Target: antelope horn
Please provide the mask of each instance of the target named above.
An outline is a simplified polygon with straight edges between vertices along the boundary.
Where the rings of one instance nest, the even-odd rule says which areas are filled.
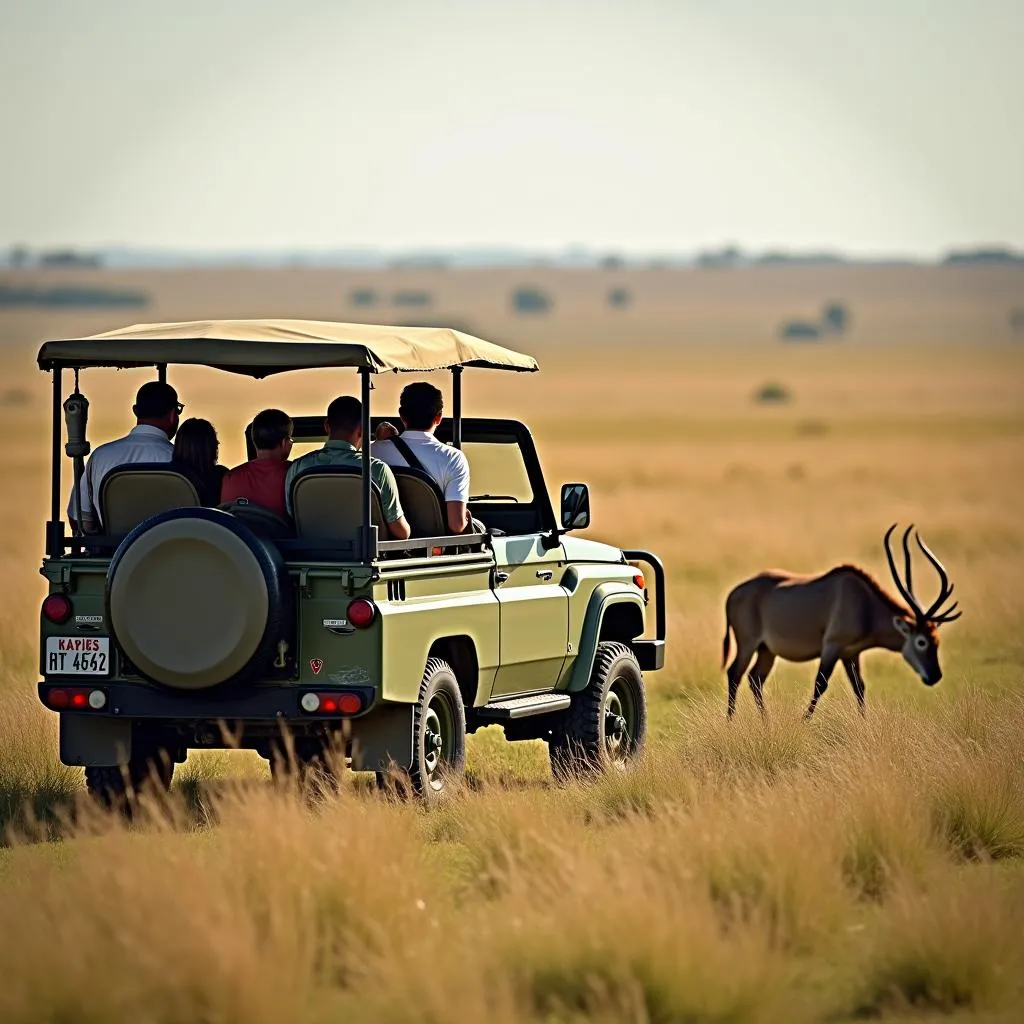
[[[936,625],[941,625],[956,620],[962,616],[962,611],[953,613],[958,606],[958,602],[954,602],[946,611],[931,617],[930,621]]]
[[[914,524],[910,524],[904,533],[902,539],[902,545],[904,554],[905,570],[905,581],[908,592],[912,595],[914,594],[912,580],[912,559],[909,547],[909,539],[911,532],[914,528]],[[915,595],[914,604],[915,608],[920,608]]]
[[[940,592],[938,597],[933,603],[925,614],[926,618],[931,619],[935,617],[941,606],[951,595],[954,588],[950,585],[948,576],[942,564],[922,540],[919,535],[915,533],[915,540],[922,551],[932,564],[940,578]]]
[[[921,609],[913,595],[904,584],[899,575],[890,546],[890,538],[897,525],[893,524],[885,534],[883,542],[890,570],[895,584],[901,595],[910,606],[916,616],[923,617]]]

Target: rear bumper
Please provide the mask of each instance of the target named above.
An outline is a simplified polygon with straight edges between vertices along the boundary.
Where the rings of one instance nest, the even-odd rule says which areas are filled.
[[[319,686],[277,685],[257,686],[238,693],[176,691],[142,682],[109,682],[102,680],[90,680],[85,684],[106,694],[106,706],[100,711],[89,709],[63,711],[61,713],[90,718],[156,719],[171,722],[217,721],[257,722],[300,721],[312,723],[346,719],[351,716],[305,713],[299,703],[303,693],[313,690],[321,693],[334,688]],[[344,692],[358,692],[363,697],[364,709],[355,718],[361,717],[371,711],[377,699],[376,691],[371,687],[345,687]],[[38,689],[40,700],[49,709],[46,692],[67,687],[72,684],[39,682]]]

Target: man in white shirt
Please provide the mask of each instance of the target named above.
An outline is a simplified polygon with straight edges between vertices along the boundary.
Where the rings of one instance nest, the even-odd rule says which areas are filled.
[[[470,518],[467,506],[470,492],[470,477],[468,461],[462,451],[437,440],[433,433],[442,420],[443,398],[441,391],[427,382],[416,382],[404,387],[400,399],[399,414],[405,428],[400,436],[427,474],[437,483],[445,500],[448,525],[453,534],[462,534],[468,529]],[[381,438],[371,445],[372,455],[391,466],[409,466],[408,462],[394,442],[387,437],[397,433],[390,424],[382,424],[376,435]]]
[[[183,407],[174,388],[164,382],[150,381],[139,389],[133,409],[137,424],[126,436],[98,446],[87,462],[80,484],[80,504],[83,533],[98,533],[102,525],[98,509],[99,491],[104,478],[113,468],[130,463],[170,462],[174,450],[171,441],[177,429]],[[75,497],[73,490],[69,505],[69,518],[74,529]]]

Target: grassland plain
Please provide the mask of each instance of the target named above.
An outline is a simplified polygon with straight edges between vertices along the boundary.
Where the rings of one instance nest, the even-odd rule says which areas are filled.
[[[31,369],[32,348],[8,345],[0,356],[3,390],[25,389],[30,401],[0,409],[0,571],[7,584],[0,593],[0,812],[11,833],[0,867],[0,956],[0,1020],[465,1020],[792,1021],[942,1015],[947,1019],[1015,1020],[1024,1012],[1024,678],[1019,618],[1024,596],[1024,350],[988,332],[907,341],[881,300],[861,314],[882,326],[864,345],[794,348],[749,344],[664,346],[639,333],[625,350],[520,342],[541,357],[543,373],[526,379],[476,373],[467,378],[467,412],[517,415],[535,428],[550,483],[582,478],[592,485],[595,537],[660,551],[669,567],[669,666],[649,680],[654,735],[646,758],[631,773],[555,787],[540,744],[510,745],[491,729],[470,739],[470,783],[448,806],[432,811],[383,800],[355,780],[305,802],[268,786],[262,762],[238,752],[189,758],[171,798],[129,828],[79,808],[80,774],[57,763],[55,725],[34,700],[39,563],[48,484],[46,379]],[[744,691],[737,720],[726,726],[720,656],[724,593],[743,575],[774,565],[809,572],[856,560],[886,580],[880,537],[891,521],[915,521],[950,570],[967,613],[943,632],[943,684],[929,691],[891,654],[866,659],[869,716],[859,719],[846,684],[837,678],[811,724],[799,721],[811,684],[811,666],[780,666],[766,688],[770,717],[761,723]],[[271,402],[300,413],[353,385],[344,373],[252,383],[184,369],[173,374],[189,412],[217,422],[228,463],[241,457],[240,428],[254,410]],[[139,373],[84,374],[94,441],[121,431]],[[760,385],[776,380],[790,392],[790,402],[768,407],[751,400]],[[381,408],[391,408],[402,380],[381,380]],[[64,820],[33,826],[24,803]]]

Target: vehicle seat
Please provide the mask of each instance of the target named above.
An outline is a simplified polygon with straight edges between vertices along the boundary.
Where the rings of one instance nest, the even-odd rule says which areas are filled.
[[[98,507],[104,534],[116,537],[124,536],[143,521],[159,513],[178,508],[200,506],[198,487],[191,477],[179,468],[172,469],[169,463],[135,463],[116,467],[106,474],[101,483]]]
[[[362,520],[361,502],[362,496],[361,471],[358,467],[340,466],[321,466],[299,472],[291,484],[291,500],[296,534],[299,538],[358,545]],[[387,538],[387,533],[378,487],[373,483],[371,496],[372,522],[379,527],[379,536]]]
[[[434,480],[426,472],[410,467],[396,467],[391,468],[396,480],[400,502],[411,530],[411,537],[443,537],[451,533],[447,520],[446,507],[442,492]]]

